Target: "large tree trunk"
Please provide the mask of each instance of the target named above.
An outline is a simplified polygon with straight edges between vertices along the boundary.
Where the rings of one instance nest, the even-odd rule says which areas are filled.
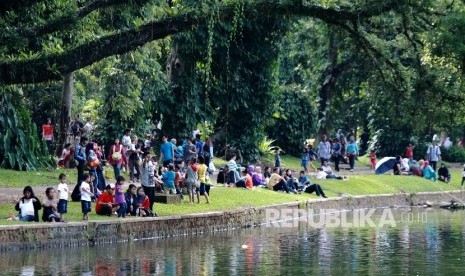
[[[333,31],[329,29],[328,57],[328,64],[321,77],[321,85],[318,91],[318,102],[317,125],[318,130],[315,142],[316,144],[321,139],[322,135],[327,135],[329,138],[331,127],[330,115],[331,113],[331,102],[333,97],[333,93],[339,76],[349,67],[353,57],[349,55],[345,60],[338,64],[337,62],[338,56],[338,50],[335,41],[335,36]]]
[[[60,122],[59,131],[59,137],[57,147],[57,155],[61,156],[60,155],[64,145],[69,141],[69,132],[71,117],[72,94],[73,88],[73,72],[65,75],[64,79],[61,106]]]

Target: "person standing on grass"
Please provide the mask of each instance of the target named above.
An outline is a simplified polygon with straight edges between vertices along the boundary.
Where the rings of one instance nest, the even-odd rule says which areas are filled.
[[[42,126],[42,137],[45,141],[47,146],[47,148],[50,154],[52,154],[52,149],[53,135],[53,131],[54,129],[52,124],[51,123],[51,118],[47,118],[47,123]]]
[[[117,180],[120,175],[122,166],[127,163],[126,152],[124,146],[120,144],[120,142],[118,138],[114,139],[115,143],[112,147],[111,145],[110,154],[110,164],[113,166],[115,178]]]
[[[121,217],[125,218],[126,217],[126,213],[127,207],[126,200],[124,194],[124,182],[125,180],[123,176],[119,176],[116,183],[115,188],[115,205],[119,205],[118,214],[118,218]]]
[[[60,215],[61,219],[64,220],[64,216],[67,212],[68,199],[69,195],[69,191],[68,186],[66,183],[67,178],[65,174],[61,173],[59,176],[60,183],[57,188],[59,199],[58,203],[57,210]]]
[[[305,173],[308,173],[308,163],[309,159],[308,148],[306,147],[304,147],[302,152],[301,155],[301,165],[304,169]]]
[[[323,135],[319,144],[318,150],[318,154],[320,158],[320,159],[322,166],[324,161],[329,161],[331,157],[331,146],[328,140],[326,135]]]
[[[357,145],[355,141],[355,139],[353,135],[351,135],[348,142],[346,152],[347,152],[347,156],[349,160],[350,171],[353,172],[354,170],[355,158],[356,158],[358,154],[358,150]]]
[[[370,168],[371,170],[375,170],[376,165],[377,161],[376,158],[377,158],[376,154],[374,150],[371,150],[370,155]]]
[[[429,162],[431,165],[434,171],[436,171],[437,162],[440,160],[441,152],[439,145],[438,147],[436,141],[433,141],[431,145],[428,147],[427,151],[427,155]]]
[[[406,148],[405,158],[408,158],[409,159],[409,163],[412,163],[413,161],[414,154],[413,153],[415,147],[410,143],[409,144]]]
[[[80,138],[80,143],[76,145],[74,156],[74,159],[78,161],[77,167],[78,175],[77,184],[79,185],[83,180],[84,173],[85,167],[85,163],[87,159],[87,157],[85,151],[87,145],[88,139],[84,136]]]
[[[168,167],[169,164],[174,162],[174,147],[172,143],[168,141],[167,137],[168,136],[164,135],[162,137],[162,144],[160,147],[160,158],[159,162],[162,163],[163,167]]]
[[[197,195],[198,203],[200,203],[200,195],[204,195],[206,200],[206,204],[209,204],[210,202],[208,193],[206,191],[206,182],[207,172],[208,168],[205,163],[205,159],[203,156],[199,156],[198,161],[197,171],[199,180],[200,182],[200,186],[197,191]]]
[[[155,201],[155,184],[154,180],[155,170],[155,166],[152,160],[152,156],[149,152],[145,152],[143,156],[143,161],[141,171],[141,184],[144,190],[145,195],[147,195],[150,201],[150,210],[154,211],[153,210],[153,206]]]
[[[142,162],[141,146],[137,143],[134,147],[134,150],[130,153],[129,158],[129,167],[130,181],[133,182],[136,180],[139,182],[141,175],[140,169],[140,165]],[[136,173],[133,172],[136,171]]]
[[[81,205],[83,216],[83,220],[86,221],[88,220],[88,214],[91,210],[91,199],[93,195],[93,194],[90,187],[90,183],[91,179],[90,175],[86,173],[83,177],[84,179],[81,184],[80,187],[81,201]]]
[[[463,185],[465,181],[465,164],[463,165],[462,176],[461,189],[463,189]]]
[[[281,166],[280,167],[281,163],[280,154],[280,150],[278,147],[275,151],[275,168],[280,168]]]
[[[194,203],[194,194],[197,194],[197,188],[199,187],[196,187],[199,179],[197,172],[197,165],[195,164],[196,160],[196,158],[191,158],[188,164],[188,166],[186,170],[186,185],[188,190],[189,196],[189,201],[191,204]],[[198,196],[198,201],[200,201],[199,194]]]
[[[332,154],[331,154],[333,162],[334,162],[336,171],[339,172],[339,165],[340,159],[342,156],[341,152],[342,148],[342,146],[338,139],[336,137],[333,141],[332,150]]]

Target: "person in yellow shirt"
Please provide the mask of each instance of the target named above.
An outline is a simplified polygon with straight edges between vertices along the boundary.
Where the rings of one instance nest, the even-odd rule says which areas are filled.
[[[280,169],[277,167],[276,166],[273,170],[273,172],[270,177],[267,187],[270,189],[272,189],[275,191],[283,190],[287,193],[290,193],[290,191],[287,185],[287,183],[285,179],[280,175]]]
[[[205,162],[205,158],[201,155],[198,159],[198,164],[199,162],[198,169],[198,175],[200,182],[200,186],[197,192],[197,199],[199,204],[200,202],[200,195],[204,195],[206,200],[206,203],[209,204],[210,202],[208,193],[206,191],[206,180],[208,167],[204,164]]]

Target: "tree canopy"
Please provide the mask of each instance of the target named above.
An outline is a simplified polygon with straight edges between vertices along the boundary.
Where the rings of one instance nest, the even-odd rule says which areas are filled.
[[[155,124],[161,123],[163,132],[172,137],[183,137],[195,128],[201,128],[205,134],[214,136],[220,144],[240,149],[245,160],[254,161],[259,156],[257,145],[268,137],[290,154],[299,154],[305,139],[331,133],[340,128],[355,134],[362,129],[368,129],[373,135],[372,147],[381,155],[399,154],[408,142],[423,145],[416,148],[421,152],[430,135],[445,130],[456,138],[465,136],[463,78],[465,54],[462,39],[465,28],[465,6],[463,1],[443,0],[225,0],[140,0],[8,1],[0,3],[0,91],[11,95],[17,108],[34,114],[33,121],[39,126],[49,115],[56,121],[60,119],[61,80],[74,73],[73,113],[91,117],[95,121],[98,140],[108,144],[128,126],[141,135],[153,130]]]
[[[243,5],[244,19],[249,19],[276,16],[303,16],[319,19],[330,24],[341,25],[350,30],[349,25],[392,11],[418,8],[426,1],[403,1],[397,0],[381,1],[362,1],[349,4],[346,0],[325,5],[316,1],[276,1],[268,0],[246,1],[209,1],[195,1],[194,3],[186,1],[172,1],[179,4],[170,8],[165,1],[147,0],[132,1],[116,0],[94,0],[83,3],[79,1],[55,1],[50,3],[26,1],[23,7],[12,3],[4,5],[0,18],[2,35],[2,40],[6,42],[0,53],[0,81],[5,84],[26,83],[35,83],[50,80],[59,80],[64,75],[113,55],[126,53],[151,41],[164,38],[171,35],[205,25],[209,18],[214,17],[220,22],[226,22],[232,20],[236,5]],[[108,22],[115,20],[123,21],[121,25]],[[356,28],[351,31],[357,32]]]

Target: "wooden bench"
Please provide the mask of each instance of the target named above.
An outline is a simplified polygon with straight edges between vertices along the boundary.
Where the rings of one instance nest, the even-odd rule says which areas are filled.
[[[161,193],[156,193],[155,196],[155,202],[159,203],[172,204],[177,204],[181,203],[181,196],[176,194],[171,194],[169,195]]]

